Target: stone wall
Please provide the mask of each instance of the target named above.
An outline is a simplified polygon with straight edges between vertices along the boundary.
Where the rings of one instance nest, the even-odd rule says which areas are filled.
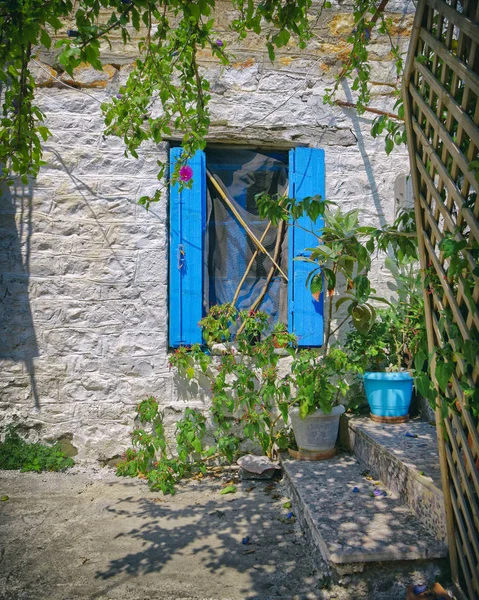
[[[36,96],[53,136],[45,146],[45,165],[34,185],[4,190],[0,205],[0,424],[14,421],[23,425],[29,437],[46,440],[71,439],[80,459],[104,461],[120,453],[126,446],[137,400],[152,393],[162,401],[170,429],[186,401],[201,404],[204,398],[197,390],[184,391],[168,369],[167,300],[167,198],[147,212],[135,202],[140,196],[155,191],[157,160],[167,160],[168,144],[143,146],[139,160],[125,158],[122,141],[104,137],[100,103],[115,94],[127,76],[135,56],[135,48],[114,40],[113,50],[105,49],[103,73],[82,64],[71,78],[59,70],[51,53],[39,51],[32,66],[38,87]],[[347,37],[352,27],[350,8],[343,1],[322,20],[308,49],[301,51],[291,42],[271,65],[260,39],[250,36],[238,47],[227,29],[231,3],[220,4],[217,11],[219,31],[237,57],[232,67],[224,68],[205,51],[200,61],[213,87],[211,141],[282,147],[309,145],[326,149],[327,196],[346,209],[361,208],[365,223],[378,224],[393,220],[395,180],[409,171],[406,150],[396,150],[387,158],[382,141],[370,138],[371,116],[358,117],[352,109],[324,106],[322,96],[341,68],[340,60],[348,54]],[[395,81],[388,40],[374,36],[371,50],[374,106],[390,109]],[[400,0],[392,5],[395,36],[406,49],[414,5]],[[373,277],[380,289],[386,285],[381,261],[376,262]],[[348,101],[354,99],[345,84],[340,95]]]

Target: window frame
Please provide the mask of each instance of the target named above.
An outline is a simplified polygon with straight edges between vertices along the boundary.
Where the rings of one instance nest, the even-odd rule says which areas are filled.
[[[206,234],[206,154],[199,150],[187,163],[194,170],[191,188],[185,187],[180,191],[178,183],[170,185],[169,212],[169,284],[168,288],[169,328],[169,344],[171,348],[199,343],[203,344],[199,322],[203,316],[204,266],[204,241]],[[320,347],[324,342],[324,293],[316,301],[304,284],[312,267],[308,262],[294,260],[299,256],[307,254],[307,249],[318,245],[317,238],[324,223],[321,217],[314,224],[307,216],[302,216],[294,223],[290,222],[288,260],[288,330],[298,336],[298,345],[304,347]],[[290,196],[302,198],[319,194],[325,198],[325,155],[322,149],[300,147],[289,150],[288,176]],[[171,147],[170,152],[170,182],[177,160],[181,159],[181,147]]]

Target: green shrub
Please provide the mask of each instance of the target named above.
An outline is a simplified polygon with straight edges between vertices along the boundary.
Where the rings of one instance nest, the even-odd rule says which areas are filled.
[[[22,439],[17,431],[17,427],[9,424],[6,428],[6,433],[4,441],[0,443],[0,469],[11,470],[19,470],[23,472],[32,471],[40,472],[43,471],[59,471],[74,466],[74,461],[63,453],[58,444],[52,446],[48,446],[38,443],[29,443]]]

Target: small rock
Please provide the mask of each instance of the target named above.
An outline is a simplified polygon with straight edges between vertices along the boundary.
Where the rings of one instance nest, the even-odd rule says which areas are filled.
[[[264,456],[258,456],[249,454],[240,458],[237,462],[240,466],[240,477],[243,479],[271,479],[278,470],[281,470],[281,466]]]

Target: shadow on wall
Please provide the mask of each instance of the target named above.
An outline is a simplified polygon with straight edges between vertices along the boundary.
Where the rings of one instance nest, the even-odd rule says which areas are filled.
[[[381,227],[387,224],[384,217],[384,210],[381,205],[381,201],[374,174],[374,170],[365,145],[363,133],[361,129],[361,123],[371,124],[372,119],[358,116],[355,110],[347,109],[343,109],[350,116],[353,127],[353,131],[357,141],[357,145],[361,154],[371,193],[374,203],[376,212],[378,216]],[[347,102],[355,102],[348,83],[343,80],[342,85],[346,98]]]
[[[40,410],[40,405],[35,376],[34,358],[39,354],[29,297],[29,283],[32,225],[32,202],[33,194],[31,185],[16,184],[11,188],[3,184],[0,190],[0,351],[0,359],[18,363],[23,362],[29,378],[35,408]]]

